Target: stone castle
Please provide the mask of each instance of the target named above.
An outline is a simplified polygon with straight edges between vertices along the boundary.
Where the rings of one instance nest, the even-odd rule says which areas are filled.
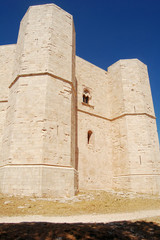
[[[80,189],[96,189],[124,191],[152,194],[160,194],[160,156],[156,122],[147,70],[147,66],[137,59],[121,60],[111,66],[105,71],[75,55],[75,30],[72,16],[54,4],[31,6],[21,21],[17,44],[0,46],[0,83],[1,87],[0,96],[0,140],[1,144],[0,159],[0,192],[13,195],[56,196],[72,196]]]

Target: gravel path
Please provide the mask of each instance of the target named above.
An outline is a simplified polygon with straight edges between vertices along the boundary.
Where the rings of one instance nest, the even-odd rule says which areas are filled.
[[[150,210],[146,211],[139,211],[130,213],[126,213],[106,214],[97,214],[89,215],[61,216],[43,216],[39,215],[27,216],[7,217],[0,217],[0,223],[10,223],[29,222],[42,222],[61,223],[76,223],[80,222],[87,223],[106,223],[116,221],[130,220],[134,220],[144,218],[160,216],[160,210]]]

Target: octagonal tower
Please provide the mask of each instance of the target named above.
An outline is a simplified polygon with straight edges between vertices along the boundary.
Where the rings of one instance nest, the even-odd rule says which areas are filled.
[[[46,196],[57,196],[74,195],[77,190],[76,152],[77,144],[76,138],[77,134],[76,113],[75,66],[75,33],[73,19],[71,15],[54,4],[43,5],[30,7],[21,22],[15,56],[15,62],[12,79],[10,83],[10,92],[6,118],[5,133],[2,141],[2,167],[3,175],[1,184],[3,193],[27,195]]]

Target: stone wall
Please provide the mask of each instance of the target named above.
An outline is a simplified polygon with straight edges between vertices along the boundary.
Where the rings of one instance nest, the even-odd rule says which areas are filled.
[[[78,57],[76,59],[76,76],[78,84],[78,137],[79,159],[78,167],[79,171],[79,187],[82,189],[107,189],[112,188],[112,154],[111,123],[108,118],[110,111],[110,107],[108,91],[108,79],[107,72],[84,60]],[[83,93],[86,88],[90,92],[90,97],[89,104],[84,104],[83,99]],[[88,142],[88,133],[90,130],[92,133],[91,138]]]

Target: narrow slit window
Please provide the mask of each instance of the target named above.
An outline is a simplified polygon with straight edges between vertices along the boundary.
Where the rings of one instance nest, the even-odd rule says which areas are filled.
[[[91,140],[93,132],[90,130],[89,129],[87,136],[88,140],[87,138],[88,142],[89,145],[91,142]]]

